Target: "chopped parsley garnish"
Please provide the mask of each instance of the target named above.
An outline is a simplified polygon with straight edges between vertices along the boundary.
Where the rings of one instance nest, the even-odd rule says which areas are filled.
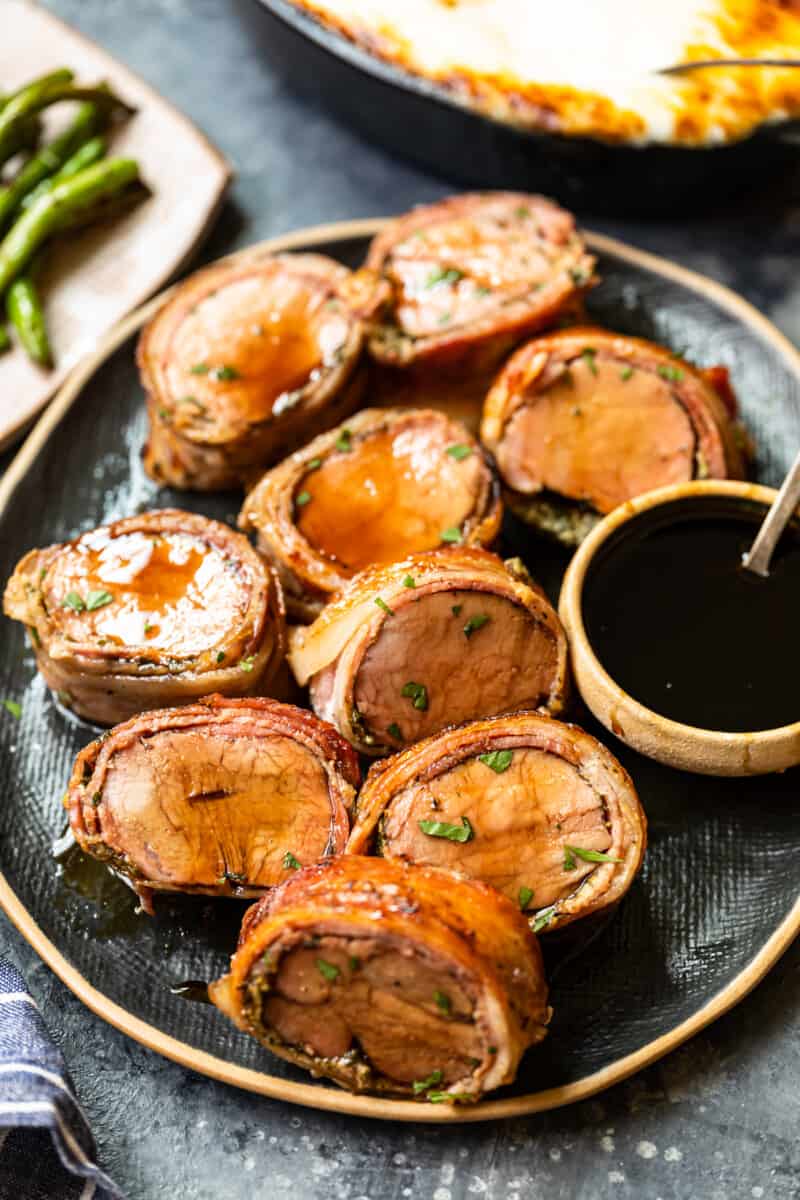
[[[403,586],[407,588],[415,588],[416,584],[414,579],[412,575],[407,575],[403,581]]]
[[[581,351],[581,356],[584,360],[588,368],[593,375],[597,376],[596,353],[596,349],[591,347],[586,347]]]
[[[571,279],[576,286],[581,286],[587,282],[589,278],[589,272],[582,268],[569,268],[569,274]]]
[[[447,455],[457,461],[461,461],[470,456],[473,452],[470,446],[463,444],[456,444],[449,447],[446,451]]]
[[[22,709],[20,704],[16,701],[9,699],[4,699],[2,702],[3,706],[9,713],[11,715],[17,719],[21,718]]]
[[[361,959],[356,956],[350,956],[348,964],[351,972],[357,971],[361,966]]]
[[[317,470],[321,466],[322,460],[318,457],[314,457],[307,465],[307,469],[310,471]]]
[[[456,1093],[440,1091],[429,1091],[424,1099],[431,1103],[435,1103],[454,1102],[458,1100],[474,1100],[473,1094],[469,1093]]]
[[[426,289],[442,284],[452,285],[458,282],[464,277],[462,272],[458,269],[437,267],[428,276],[424,285]]]
[[[554,906],[540,912],[533,922],[532,929],[534,933],[538,933],[543,929],[550,925],[557,914]]]
[[[335,443],[336,449],[342,452],[349,452],[352,447],[352,435],[350,429],[344,428]]]
[[[444,529],[440,534],[440,540],[447,543],[460,543],[462,540],[462,533],[460,528],[455,526]]]
[[[287,850],[284,855],[282,861],[283,870],[296,870],[300,869],[302,865],[292,852]]]
[[[98,590],[89,592],[86,599],[86,611],[92,612],[113,602],[113,596],[110,592],[103,590]]]
[[[473,633],[481,628],[490,621],[490,617],[485,614],[476,614],[468,619],[463,628],[463,632],[467,638],[471,637]]]
[[[319,958],[316,961],[316,966],[325,979],[330,982],[336,981],[340,974],[340,969],[335,965],[330,963],[323,959]]]
[[[463,605],[459,604],[452,606],[451,610],[454,616],[459,616],[462,610]]]
[[[622,381],[626,381],[630,379],[635,371],[631,366],[627,365],[620,370],[620,378]]]
[[[450,311],[446,311],[441,314],[438,318],[438,324],[443,325],[449,323],[451,319],[452,315]]]
[[[219,651],[216,656],[216,661],[218,664],[224,661],[226,656],[224,651]]]
[[[467,817],[462,816],[460,825],[437,821],[420,820],[418,824],[421,831],[428,836],[441,838],[458,843],[466,843],[474,837],[474,831]]]
[[[445,1014],[450,1014],[452,1007],[450,997],[445,993],[439,990],[434,990],[434,1000],[438,1008]]]
[[[683,371],[675,366],[669,365],[662,365],[657,368],[657,372],[660,377],[668,381],[674,382],[678,382],[683,379]]]
[[[515,208],[515,215],[520,219],[525,219],[531,215],[531,211],[529,207],[522,205]]]
[[[491,294],[491,289],[484,285],[478,285],[475,290],[477,295],[481,296],[485,296]]]
[[[380,597],[375,597],[374,600],[375,604],[388,615],[394,615],[394,610]]]
[[[295,497],[295,503],[297,507],[301,507],[307,504],[311,499],[311,494],[307,490],[303,490]]]
[[[410,681],[403,686],[401,693],[402,697],[411,699],[414,708],[420,711],[426,711],[428,708],[428,697],[426,685]]]
[[[402,732],[399,726],[396,722],[394,722],[388,726],[387,733],[396,740],[401,741],[403,740]]]
[[[575,857],[587,862],[598,863],[621,863],[622,859],[614,857],[602,852],[569,845],[565,845],[563,870],[574,870],[576,866]]]
[[[441,1082],[443,1078],[443,1071],[440,1069],[434,1069],[427,1078],[420,1080],[413,1081],[412,1085],[414,1094],[420,1094],[427,1091],[435,1085]]]
[[[93,794],[91,798],[91,802],[92,806],[97,807],[100,805],[102,798],[102,791],[98,791]]]
[[[246,672],[249,672],[253,670],[255,655],[251,655],[243,658],[239,661],[239,665],[240,669]]]
[[[69,591],[63,600],[62,607],[71,609],[77,613],[83,612],[86,606],[81,596],[76,591]]]
[[[210,368],[206,362],[201,362],[193,365],[190,369],[190,373],[197,375],[204,375],[209,374]]]
[[[486,753],[478,756],[478,759],[496,773],[499,774],[504,773],[509,767],[512,761],[513,755],[513,751],[508,749],[504,749]]]
[[[210,372],[210,375],[213,379],[221,381],[227,381],[241,378],[239,371],[235,368],[224,364],[213,368]]]
[[[518,897],[518,901],[520,910],[524,911],[528,906],[533,897],[533,890],[525,885],[519,888]]]

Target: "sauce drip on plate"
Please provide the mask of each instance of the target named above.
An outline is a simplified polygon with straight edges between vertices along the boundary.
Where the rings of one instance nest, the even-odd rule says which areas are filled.
[[[622,528],[598,554],[586,575],[582,613],[587,634],[598,659],[611,677],[636,700],[664,717],[697,727],[730,733],[778,728],[800,720],[800,623],[800,528],[789,528],[775,552],[769,579],[760,578],[742,568],[741,557],[751,544],[765,511],[761,506],[715,499],[648,511]]]

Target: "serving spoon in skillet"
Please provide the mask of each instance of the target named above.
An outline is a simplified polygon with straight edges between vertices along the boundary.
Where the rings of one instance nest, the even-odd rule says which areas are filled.
[[[770,564],[773,553],[786,525],[794,514],[800,502],[800,451],[797,456],[763,521],[749,551],[742,556],[742,564],[744,568],[762,577],[768,577]]]
[[[737,58],[731,59],[697,60],[676,64],[656,70],[656,74],[667,75],[680,75],[699,69],[718,68],[759,67],[782,68],[800,67],[800,58],[789,59],[785,58]]]

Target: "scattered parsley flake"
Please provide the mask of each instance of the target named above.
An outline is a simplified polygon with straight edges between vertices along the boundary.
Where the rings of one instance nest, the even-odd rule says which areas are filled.
[[[669,365],[662,365],[657,368],[657,372],[660,377],[671,382],[680,382],[683,378],[683,371],[675,366]]]
[[[445,822],[421,820],[417,823],[421,831],[428,836],[441,838],[458,843],[466,843],[474,838],[474,830],[467,816],[461,816],[461,823],[457,825]]]
[[[438,1091],[429,1091],[424,1099],[431,1103],[440,1103],[449,1102],[453,1103],[459,1100],[466,1100],[473,1101],[475,1097],[470,1093],[458,1093]]]
[[[440,540],[447,543],[452,543],[457,544],[462,542],[462,533],[460,528],[455,526],[444,529],[440,534]]]
[[[424,284],[424,288],[428,289],[442,284],[453,285],[460,281],[464,276],[463,272],[455,268],[450,268],[436,267],[428,276]]]
[[[374,603],[388,615],[394,615],[394,610],[379,596],[374,598]]]
[[[564,849],[565,855],[564,870],[570,870],[575,868],[574,856],[586,862],[599,863],[620,863],[624,860],[609,855],[603,852],[574,846],[565,845]],[[567,866],[567,861],[568,855],[571,859],[571,865]]]
[[[533,897],[533,890],[525,885],[519,888],[518,896],[519,910],[524,911],[528,906]]]
[[[352,434],[350,430],[345,428],[337,438],[335,444],[336,449],[342,452],[349,452],[352,447]]]
[[[90,612],[103,607],[113,602],[114,597],[111,593],[105,590],[89,591],[86,600],[86,610]]]
[[[326,980],[330,982],[334,981],[339,977],[340,973],[339,967],[326,961],[326,960],[319,958],[315,960],[317,968]]]
[[[626,381],[630,379],[635,371],[631,366],[627,365],[620,370],[620,378],[622,381]]]
[[[361,959],[356,956],[350,956],[348,964],[351,972],[357,971],[361,966]]]
[[[241,378],[240,372],[233,366],[223,364],[213,368],[210,373],[211,378],[220,381],[227,381]]]
[[[312,471],[317,470],[321,466],[322,460],[318,457],[314,457],[307,465],[307,470]]]
[[[394,722],[388,726],[387,733],[396,740],[401,741],[403,740],[402,732],[399,726],[396,722]]]
[[[284,855],[282,861],[283,870],[297,870],[301,868],[301,864],[291,851],[287,850]]]
[[[83,612],[86,606],[81,596],[76,591],[69,591],[63,600],[62,607],[71,609],[77,613]]]
[[[412,1086],[414,1094],[420,1094],[427,1091],[435,1085],[441,1082],[443,1078],[443,1071],[440,1069],[434,1069],[427,1078],[421,1080],[417,1080],[413,1082]]]
[[[403,586],[407,588],[415,588],[416,584],[414,579],[412,575],[407,575],[403,581]]]
[[[512,761],[513,755],[513,751],[509,749],[503,749],[486,753],[478,756],[478,759],[496,773],[501,774],[505,772],[509,767]]]
[[[216,656],[216,661],[218,664],[224,661],[226,656],[224,651],[219,651]]]
[[[203,362],[192,365],[189,372],[196,375],[205,375],[209,373],[210,369],[207,363]]]
[[[456,444],[449,447],[446,451],[447,455],[457,461],[462,461],[473,454],[471,446],[463,444]]]
[[[533,922],[532,929],[534,933],[538,933],[543,929],[550,925],[557,914],[554,906],[540,912]]]
[[[476,614],[468,619],[463,628],[463,632],[467,638],[471,638],[472,634],[489,622],[490,618],[487,614]]]
[[[402,698],[411,698],[414,709],[425,712],[428,708],[428,697],[426,685],[412,681],[408,681],[403,687],[401,691]]]
[[[439,990],[434,990],[434,1000],[438,1008],[445,1014],[450,1014],[452,1009],[452,1005],[450,997],[445,993]]]
[[[596,362],[596,349],[592,347],[584,347],[581,353],[581,355],[592,374],[596,376],[598,372]]]
[[[240,669],[246,672],[253,671],[255,656],[251,655],[243,658],[239,662]]]
[[[297,507],[302,507],[308,503],[311,499],[311,495],[306,489],[297,495],[295,499],[295,503]]]
[[[459,616],[462,610],[463,605],[459,604],[452,606],[451,610],[454,616]]]

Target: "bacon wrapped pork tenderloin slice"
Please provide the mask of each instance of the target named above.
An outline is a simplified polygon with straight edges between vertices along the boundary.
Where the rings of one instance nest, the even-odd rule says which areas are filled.
[[[236,696],[268,693],[277,683],[285,653],[285,613],[279,581],[243,535],[218,522],[179,510],[161,510],[130,517],[85,533],[71,542],[29,552],[19,563],[5,591],[5,614],[26,624],[40,671],[49,687],[79,715],[100,725],[110,725],[155,706],[192,703],[210,691]]]
[[[197,273],[179,286],[144,330],[138,347],[138,361],[147,397],[150,431],[144,454],[145,469],[156,481],[180,488],[212,490],[236,486],[307,439],[308,434],[332,427],[359,405],[364,375],[356,370],[365,334],[360,308],[369,302],[359,277],[333,260],[314,254],[273,256],[258,252],[238,256]]]
[[[371,768],[359,798],[357,818],[348,846],[348,853],[363,854],[374,851],[390,859],[453,869],[494,886],[526,913],[535,932],[552,930],[615,905],[627,891],[640,868],[646,844],[646,819],[631,779],[613,755],[597,740],[577,727],[534,713],[524,712],[472,723],[440,733]]]
[[[247,497],[239,517],[240,528],[256,531],[258,548],[277,569],[285,591],[290,615],[299,620],[312,621],[326,602],[360,570],[449,543],[489,545],[498,533],[502,513],[495,476],[481,447],[461,424],[434,410],[375,410],[361,411],[345,425],[320,436],[265,475]]]
[[[594,283],[594,259],[587,251],[571,215],[544,197],[521,193],[493,192],[460,195],[420,208],[389,222],[372,242],[366,264],[391,288],[391,296],[372,325],[368,346],[371,354],[382,363],[404,367],[418,363],[476,368],[495,363],[525,335],[553,325],[561,315],[574,308],[583,291]]]
[[[290,632],[289,662],[300,685],[310,684],[311,702],[318,715],[332,722],[352,745],[367,755],[383,755],[454,723],[527,707],[558,713],[563,707],[567,683],[567,640],[556,612],[517,559],[507,563],[484,549],[458,546],[412,556],[390,566],[362,571],[309,627],[297,627]]]
[[[276,1054],[355,1091],[388,1092],[434,1102],[474,1101],[486,1092],[512,1081],[524,1050],[543,1039],[549,1014],[540,950],[518,908],[490,888],[445,871],[415,867],[379,859],[344,856],[304,869],[247,912],[230,973],[209,988],[212,999],[227,1015]]]
[[[283,881],[303,864],[343,851],[349,833],[351,809],[360,778],[357,756],[332,728],[305,710],[267,699],[229,699],[213,695],[197,705],[147,712],[119,726],[85,748],[77,757],[65,800],[73,833],[82,850],[105,862],[132,884],[150,912],[152,891],[257,896]]]
[[[735,400],[724,369],[698,370],[654,343],[585,326],[548,335],[527,343],[510,358],[486,398],[480,436],[494,456],[507,491],[508,504],[519,516],[570,544],[577,544],[602,515],[631,498],[656,487],[700,478],[743,478],[745,469],[740,432],[734,420]]]

